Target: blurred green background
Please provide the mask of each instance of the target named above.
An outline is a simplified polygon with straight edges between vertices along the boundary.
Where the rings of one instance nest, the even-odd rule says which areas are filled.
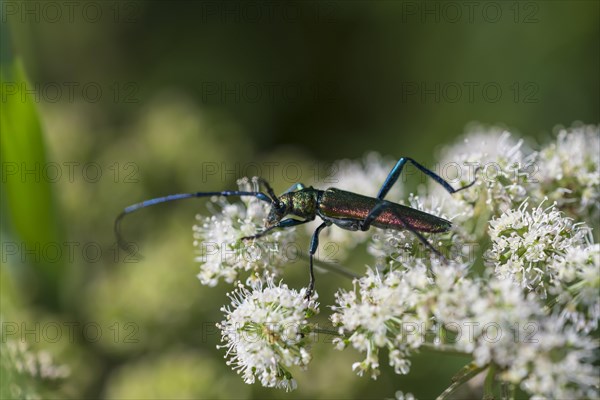
[[[335,352],[324,338],[316,345],[310,370],[295,373],[300,388],[292,394],[245,384],[224,362],[215,326],[229,286],[202,287],[197,279],[191,233],[195,213],[208,213],[204,202],[186,202],[143,210],[125,221],[126,238],[134,242],[145,259],[132,260],[116,249],[111,223],[123,207],[144,199],[171,193],[234,188],[237,176],[262,174],[281,192],[296,180],[313,182],[334,159],[358,158],[371,149],[393,158],[408,156],[432,164],[439,146],[453,141],[470,121],[500,125],[537,143],[546,142],[556,124],[599,123],[600,3],[593,1],[451,2],[381,1],[327,2],[105,1],[76,2],[2,1],[2,296],[2,341],[25,338],[36,350],[48,350],[59,364],[69,365],[71,376],[62,382],[35,388],[46,397],[165,398],[392,398],[396,390],[413,393],[419,398],[431,398],[448,386],[451,377],[467,360],[449,356],[418,355],[408,376],[398,376],[386,368],[377,381],[355,377],[350,365],[360,357],[350,351]],[[330,274],[318,277],[321,304],[332,304],[335,289],[350,283]],[[298,261],[286,272],[285,281],[298,288],[306,283],[305,263]],[[368,260],[362,247],[347,266],[360,273]],[[320,317],[326,324],[328,310],[323,306]]]

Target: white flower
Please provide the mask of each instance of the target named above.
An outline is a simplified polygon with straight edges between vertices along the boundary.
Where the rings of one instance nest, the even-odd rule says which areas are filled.
[[[289,390],[295,389],[296,383],[288,369],[294,365],[305,369],[311,358],[308,344],[308,336],[314,329],[308,322],[307,318],[318,312],[318,304],[314,301],[316,294],[309,300],[305,297],[305,288],[298,292],[282,284],[275,286],[271,278],[268,278],[265,287],[261,281],[255,283],[252,292],[240,284],[236,290],[229,294],[231,306],[221,308],[226,314],[226,319],[217,325],[222,331],[222,341],[226,344],[218,347],[227,348],[228,365],[232,365],[248,384],[254,383],[257,377],[264,387],[277,387]]]
[[[559,130],[556,140],[541,150],[537,160],[537,169],[535,177],[539,182],[536,195],[540,198],[546,196],[557,203],[559,207],[574,217],[589,217],[588,221],[595,221],[600,209],[600,126],[588,125]]]
[[[70,368],[66,365],[56,364],[51,354],[44,350],[36,352],[30,348],[27,342],[17,339],[7,338],[6,332],[3,331],[4,325],[3,320],[0,316],[2,340],[0,344],[0,366],[2,377],[2,393],[12,398],[27,399],[40,399],[44,398],[39,392],[43,389],[48,389],[44,382],[54,383],[70,376]],[[44,390],[45,398],[50,394]]]
[[[26,374],[34,378],[38,378],[46,380],[56,380],[65,378],[70,375],[70,369],[65,365],[59,365],[55,364],[51,355],[47,351],[33,352],[25,341],[8,340],[2,343],[3,362],[10,364],[2,366],[5,368],[14,368],[20,374]]]
[[[410,366],[409,355],[425,342],[425,332],[434,326],[431,317],[434,313],[435,300],[441,291],[436,284],[437,276],[442,281],[450,280],[455,284],[464,271],[464,265],[453,264],[441,266],[434,264],[433,268],[435,279],[428,271],[427,265],[420,259],[415,259],[413,264],[405,269],[394,269],[385,274],[369,269],[365,276],[355,281],[355,290],[350,292],[342,291],[336,293],[336,306],[332,307],[335,312],[331,318],[334,325],[338,327],[340,334],[349,333],[348,339],[335,341],[337,348],[341,349],[350,344],[356,349],[367,354],[363,361],[354,364],[353,369],[360,375],[368,371],[375,380],[379,373],[379,365],[378,356],[380,348],[387,348],[389,352],[389,362],[397,374],[408,374]],[[461,295],[468,296],[468,292]]]
[[[267,274],[279,274],[282,267],[290,261],[288,255],[296,251],[294,228],[277,229],[258,239],[242,241],[242,237],[254,235],[262,231],[265,225],[265,219],[270,209],[271,205],[254,197],[242,197],[240,202],[231,204],[223,198],[217,198],[213,199],[214,206],[220,208],[212,217],[207,217],[200,215],[196,217],[200,224],[193,226],[194,234],[194,244],[198,249],[199,255],[195,258],[200,264],[200,272],[197,276],[204,285],[215,286],[221,278],[229,283],[233,283],[242,271],[255,271],[253,278],[259,278]],[[249,191],[258,191],[258,185],[254,179],[251,183],[245,178],[238,181],[240,190]]]
[[[526,186],[533,168],[533,156],[523,151],[523,140],[514,140],[509,132],[496,127],[488,128],[478,125],[474,125],[469,128],[461,143],[446,148],[441,152],[439,174],[451,183],[453,187],[458,188],[467,184],[476,178],[476,183],[471,187],[450,196],[437,182],[431,182],[432,193],[437,196],[445,196],[450,198],[443,204],[448,215],[456,216],[456,221],[460,223],[470,218],[477,217],[476,213],[482,213],[482,207],[474,208],[479,202],[491,212],[503,211],[524,200],[527,195]],[[480,168],[478,173],[474,175],[476,167]]]
[[[595,243],[569,248],[561,258],[555,261],[553,268],[558,272],[557,281],[550,292],[557,297],[557,303],[560,308],[560,314],[563,319],[572,323],[576,329],[585,332],[590,332],[598,328],[598,322],[600,318],[600,298],[599,294],[600,288],[600,244]]]
[[[532,293],[527,295],[509,280],[472,278],[467,275],[466,265],[454,263],[448,265],[432,264],[430,271],[421,260],[415,260],[415,264],[383,274],[369,270],[366,276],[355,281],[355,291],[338,291],[332,321],[347,338],[336,340],[337,349],[350,345],[367,356],[352,366],[360,374],[369,371],[374,379],[379,373],[379,348],[388,348],[390,363],[398,374],[406,374],[410,366],[409,356],[417,349],[425,345],[436,348],[443,345],[472,355],[477,366],[482,367],[493,364],[499,368],[501,381],[520,385],[522,389],[535,396],[568,398],[593,397],[598,395],[597,380],[598,369],[593,365],[599,347],[593,339],[582,335],[574,327],[564,324],[564,319],[553,315],[547,316],[538,296]],[[453,338],[443,332],[454,332]]]
[[[520,384],[521,388],[538,398],[557,398],[564,399],[587,398],[595,398],[599,395],[598,388],[598,375],[600,371],[594,365],[598,351],[598,344],[593,338],[580,335],[572,326],[565,326],[561,318],[552,316],[538,321],[533,336],[521,343],[511,363],[511,367],[504,372],[504,377],[509,381]],[[518,367],[522,367],[522,372],[515,373]]]
[[[414,395],[411,393],[404,393],[401,391],[396,391],[395,394],[395,399],[398,400],[416,400]]]
[[[466,341],[459,342],[458,347],[468,351],[471,347],[476,365],[483,366],[492,362],[509,369],[519,364],[518,359],[522,344],[529,340],[528,334],[530,329],[534,329],[538,321],[544,318],[540,305],[535,296],[524,296],[521,289],[508,280],[501,280],[494,278],[488,281],[477,281],[480,293],[479,298],[470,302],[466,315],[468,320],[473,322],[472,328],[473,344]]]
[[[487,259],[495,268],[495,272],[501,279],[511,279],[529,290],[537,290],[545,298],[548,286],[552,284],[560,272],[556,267],[555,260],[560,259],[569,249],[582,244],[586,230],[573,223],[572,219],[564,217],[562,213],[553,205],[545,209],[540,205],[532,210],[528,210],[528,202],[524,201],[517,209],[510,209],[490,222],[489,234],[492,241],[492,248],[487,253]]]
[[[598,369],[593,366],[598,353],[598,344],[591,338],[576,331],[574,327],[565,324],[563,319],[554,315],[546,315],[533,292],[525,297],[521,290],[509,281],[492,278],[489,282],[481,284],[481,301],[472,303],[469,318],[475,322],[473,355],[477,365],[483,366],[492,362],[500,368],[500,380],[520,385],[522,389],[534,396],[545,398],[579,398],[586,397],[595,398],[598,394]],[[463,349],[467,350],[466,346],[458,346]]]

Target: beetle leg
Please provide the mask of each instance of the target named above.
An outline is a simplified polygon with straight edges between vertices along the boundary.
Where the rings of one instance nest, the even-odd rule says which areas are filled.
[[[314,289],[315,283],[314,273],[313,268],[313,263],[314,255],[317,250],[319,242],[319,235],[322,230],[332,224],[330,221],[325,221],[316,229],[312,236],[309,251],[309,266],[310,280],[308,290],[306,296],[307,299],[309,299]]]
[[[438,257],[439,257],[441,261],[445,264],[449,263],[448,262],[444,255],[443,257],[441,252],[432,245],[431,242],[420,233],[409,225],[401,216],[398,216],[405,226],[405,228],[415,235],[418,239]]]
[[[276,228],[287,228],[292,227],[306,223],[310,222],[312,220],[298,220],[289,218],[281,221],[275,225],[271,226],[256,234],[255,235],[242,237],[240,240],[245,240],[243,241],[260,238],[265,235],[272,230]]]
[[[360,230],[365,231],[369,230],[372,223],[385,209],[389,203],[385,201],[381,200],[380,202],[373,207],[363,221],[360,222],[359,226]]]
[[[421,171],[444,187],[450,194],[469,188],[476,182],[476,178],[470,183],[460,188],[455,189],[445,180],[440,176],[417,162],[413,158],[404,157],[399,159],[399,160],[389,173],[377,196],[378,199],[383,200],[391,188],[397,181],[404,166],[407,162],[411,163]],[[475,175],[480,168],[479,167],[475,169]]]

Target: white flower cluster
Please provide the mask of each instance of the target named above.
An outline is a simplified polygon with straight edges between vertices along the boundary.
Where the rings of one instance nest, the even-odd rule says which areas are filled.
[[[527,209],[529,203],[525,202],[515,210],[510,210],[490,222],[489,234],[492,241],[492,247],[487,253],[488,262],[495,268],[495,274],[501,279],[508,279],[529,290],[535,290],[543,300],[549,295],[553,298],[552,302],[565,321],[573,324],[577,330],[581,330],[587,333],[597,328],[600,314],[600,245],[592,243],[593,239],[589,229],[564,216],[554,205],[545,209],[541,205],[531,210]]]
[[[554,316],[546,317],[533,294],[527,296],[508,280],[492,279],[488,281],[469,277],[467,265],[455,263],[448,265],[432,264],[429,269],[421,259],[414,264],[382,274],[369,270],[366,276],[355,281],[355,291],[338,291],[332,321],[346,338],[335,340],[338,349],[342,349],[349,345],[366,354],[366,358],[352,366],[359,374],[369,371],[374,379],[379,373],[379,348],[388,348],[389,362],[397,374],[409,373],[411,353],[422,347],[445,349],[450,348],[473,355],[475,364],[479,366],[494,365],[498,367],[500,380],[521,386],[523,390],[542,397],[575,398],[597,395],[597,370],[590,359],[598,347],[592,339],[579,334],[570,326],[565,326],[563,320]]]
[[[355,291],[339,291],[336,295],[337,306],[332,307],[335,312],[331,318],[334,325],[338,327],[341,335],[350,334],[345,338],[334,339],[337,348],[342,349],[350,344],[359,351],[366,353],[366,358],[361,362],[355,363],[352,367],[360,376],[369,371],[373,379],[379,375],[379,348],[388,348],[390,364],[398,374],[405,374],[409,372],[410,364],[409,357],[413,348],[418,348],[421,344],[419,335],[406,337],[406,327],[416,322],[419,327],[423,315],[419,316],[420,306],[428,302],[420,296],[426,293],[433,283],[432,279],[428,276],[426,265],[419,259],[412,269],[405,271],[396,270],[384,275],[370,269],[365,276],[354,282]],[[417,341],[410,341],[411,337]]]
[[[556,142],[551,143],[540,151],[536,161],[538,166],[535,178],[539,183],[535,188],[537,197],[547,196],[551,201],[556,201],[561,209],[568,211],[574,216],[597,217],[600,211],[600,135],[598,126],[588,125],[571,128],[570,130],[562,129],[558,133]]]
[[[270,277],[266,282],[266,286],[260,281],[255,282],[252,291],[240,284],[236,290],[229,294],[231,306],[221,308],[226,314],[226,319],[218,325],[222,332],[222,341],[226,344],[220,347],[227,348],[228,365],[234,365],[233,369],[243,376],[244,381],[249,384],[254,382],[257,377],[264,387],[276,387],[288,390],[295,389],[296,383],[288,368],[294,366],[305,368],[311,359],[308,337],[314,329],[306,319],[318,312],[318,304],[314,300],[316,293],[309,301],[304,288],[300,292],[288,288],[286,284],[275,285]]]
[[[471,173],[475,167],[480,167],[476,184],[466,190],[455,194],[444,205],[447,214],[455,216],[455,221],[463,223],[477,223],[478,219],[485,219],[516,207],[527,198],[540,202],[546,198],[557,203],[559,209],[578,221],[595,222],[600,213],[600,125],[577,126],[559,131],[556,140],[536,152],[525,147],[522,140],[515,140],[510,132],[496,128],[487,128],[475,125],[464,137],[462,143],[447,147],[441,153],[440,169],[442,177],[452,182],[455,187],[469,182]],[[445,196],[444,190],[433,181],[430,186],[432,195]],[[459,179],[450,175],[450,171],[459,170]],[[480,204],[483,200],[489,213],[484,213]]]
[[[558,272],[557,285],[550,289],[551,293],[556,296],[557,304],[560,308],[561,317],[574,325],[576,329],[587,333],[597,329],[600,318],[600,244],[588,244],[568,249],[562,258],[556,262],[554,267]]]
[[[591,337],[582,335],[571,326],[565,325],[563,320],[554,316],[540,319],[538,323],[527,328],[535,327],[535,331],[528,331],[527,335],[530,342],[516,347],[514,357],[511,361],[511,368],[500,377],[519,385],[524,391],[533,394],[533,398],[545,399],[550,398],[563,399],[598,398],[600,394],[598,377],[600,373],[596,364],[598,354],[598,342]]]
[[[476,372],[487,369],[491,381],[521,388],[535,398],[594,398],[600,395],[597,334],[600,315],[600,246],[589,228],[598,222],[592,217],[600,213],[599,156],[600,131],[596,125],[560,131],[557,140],[539,152],[529,151],[505,130],[479,128],[465,137],[464,143],[445,150],[437,172],[457,189],[471,182],[478,167],[476,184],[451,196],[436,181],[431,183],[432,192],[424,202],[420,196],[409,196],[409,206],[454,222],[449,232],[424,237],[445,256],[445,260],[431,254],[411,232],[373,229],[367,233],[346,231],[335,227],[324,231],[320,241],[334,240],[347,256],[356,245],[368,240],[368,251],[377,267],[354,281],[354,290],[338,290],[331,318],[339,336],[333,341],[338,349],[352,347],[364,354],[364,358],[351,366],[358,374],[380,375],[380,350],[387,350],[390,365],[397,374],[407,374],[411,367],[410,356],[418,350],[451,351],[472,356]],[[232,305],[223,309],[227,316],[220,325],[230,364],[251,384],[258,378],[264,386],[291,389],[296,386],[288,368],[295,366],[305,368],[310,360],[308,344],[311,333],[320,332],[307,318],[317,312],[317,303],[284,285],[274,286],[272,278],[287,261],[277,249],[295,239],[292,230],[280,230],[255,241],[258,246],[272,245],[273,250],[252,258],[244,257],[250,246],[238,239],[261,231],[270,205],[253,198],[242,198],[242,203],[231,204],[219,198],[220,211],[194,228],[196,244],[217,243],[216,255],[207,250],[201,253],[201,281],[214,286],[220,278],[232,283],[242,271],[255,271],[256,280],[249,280],[252,290],[241,286],[231,294]],[[394,164],[370,153],[361,163],[346,161],[335,163],[332,186],[374,197]],[[394,185],[388,200],[400,202],[401,185]],[[457,180],[444,175],[450,163],[461,173]],[[242,190],[257,190],[246,180],[239,182]],[[464,374],[465,382],[473,376]]]
[[[195,258],[200,264],[200,271],[198,277],[203,285],[215,286],[221,278],[228,283],[233,283],[242,271],[253,271],[256,277],[262,277],[269,274],[279,275],[282,267],[289,262],[286,251],[282,251],[293,244],[296,236],[294,229],[282,229],[274,230],[258,240],[248,241],[241,240],[242,237],[251,236],[258,233],[264,229],[266,217],[270,209],[271,205],[254,197],[242,197],[240,202],[230,203],[223,198],[213,198],[213,205],[221,209],[208,218],[199,214],[196,218],[200,222],[193,227],[194,233],[194,244],[198,249],[199,255]],[[239,189],[243,191],[259,191],[257,180],[250,182],[246,177],[238,181]]]
[[[545,299],[547,292],[547,286],[555,281],[560,269],[556,267],[556,263],[562,259],[562,255],[569,249],[582,244],[586,230],[573,223],[572,219],[564,217],[562,213],[553,205],[545,209],[540,205],[532,210],[528,209],[529,205],[526,200],[516,209],[509,210],[490,222],[489,234],[492,241],[492,248],[487,254],[488,261],[495,267],[496,274],[503,279],[512,279],[529,290],[537,290]]]
[[[523,147],[523,140],[515,140],[508,131],[497,128],[487,128],[475,125],[471,127],[469,131],[458,144],[443,149],[440,159],[440,169],[442,177],[451,181],[455,189],[469,183],[477,176],[476,182],[472,187],[454,194],[444,205],[448,214],[454,216],[461,222],[473,217],[475,207],[484,207],[493,212],[506,210],[525,199],[527,195],[526,187],[531,178],[531,173],[534,169],[534,156],[525,154]],[[430,185],[432,196],[448,196],[447,192],[434,181]],[[447,176],[454,170],[458,171],[457,176]],[[474,177],[476,168],[480,168],[477,172]]]
[[[5,337],[5,332],[1,332],[3,339],[0,345],[0,368],[1,372],[0,397],[5,398],[15,398],[31,400],[44,398],[42,394],[44,390],[70,375],[70,368],[65,365],[57,365],[48,351],[33,351],[26,342]]]
[[[40,378],[46,380],[55,380],[65,378],[70,375],[70,371],[68,367],[64,365],[59,365],[55,364],[51,355],[46,351],[35,352],[31,351],[26,343],[22,341],[8,340],[2,345],[3,353],[3,361],[10,362],[15,370],[21,374],[26,374],[34,378]]]

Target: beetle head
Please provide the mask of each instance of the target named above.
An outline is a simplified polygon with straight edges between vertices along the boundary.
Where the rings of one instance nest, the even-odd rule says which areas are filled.
[[[290,200],[289,195],[285,194],[280,196],[277,200],[273,202],[269,213],[266,220],[266,227],[271,227],[275,225],[281,221],[289,212],[290,206]]]

